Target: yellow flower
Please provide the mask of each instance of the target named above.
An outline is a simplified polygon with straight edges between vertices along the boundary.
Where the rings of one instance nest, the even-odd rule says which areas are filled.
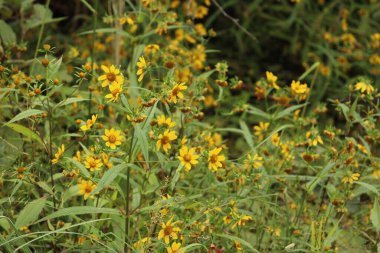
[[[172,101],[175,105],[177,103],[177,99],[183,99],[184,97],[182,91],[187,89],[188,87],[184,84],[186,83],[181,83],[174,85],[174,86],[169,93],[167,100],[170,104]]]
[[[142,55],[140,58],[139,56],[139,61],[137,62],[138,70],[136,73],[139,77],[138,80],[140,82],[143,80],[145,73],[146,68],[147,70],[148,64],[146,62],[144,57]]]
[[[91,192],[95,189],[97,185],[91,181],[90,180],[86,181],[87,180],[81,180],[80,184],[79,185],[79,194],[84,195],[84,199],[86,200],[91,194]],[[89,197],[92,198],[93,198],[93,196]]]
[[[184,249],[180,249],[181,245],[181,243],[173,242],[171,246],[166,248],[167,249],[167,253],[182,253],[186,251]]]
[[[273,145],[278,146],[279,146],[280,142],[280,137],[278,133],[274,133],[276,134],[272,135],[271,140],[273,144]]]
[[[53,156],[56,157],[52,159],[52,164],[54,164],[58,163],[59,160],[63,154],[65,150],[65,148],[64,144],[62,144],[60,149],[59,147],[58,150],[56,154]]]
[[[178,157],[178,158],[183,166],[184,166],[186,171],[190,171],[191,167],[194,165],[198,164],[197,158],[198,160],[199,156],[200,155],[196,155],[195,152],[195,148],[190,148],[190,150],[187,146],[183,146],[180,150],[180,154]]]
[[[357,82],[355,86],[355,90],[359,90],[362,93],[372,94],[375,90],[373,86],[371,84],[363,82]]]
[[[377,179],[379,179],[380,177],[380,169],[376,170],[372,172],[372,176]]]
[[[266,72],[266,78],[269,85],[276,89],[279,89],[280,88],[276,82],[277,82],[278,77],[271,72],[267,71]]]
[[[174,131],[166,130],[164,133],[159,135],[157,143],[156,142],[156,147],[158,151],[160,150],[161,146],[165,152],[169,152],[168,151],[171,147],[171,146],[170,142],[178,138],[175,132]]]
[[[360,176],[360,174],[358,173],[354,173],[349,176],[346,176],[342,178],[341,182],[347,184],[347,183],[352,184],[353,184],[354,181],[358,181]]]
[[[154,54],[159,51],[160,48],[159,45],[155,44],[150,44],[146,46],[144,50],[145,54]]]
[[[265,122],[259,122],[259,125],[258,126],[254,126],[255,133],[253,133],[257,136],[258,136],[259,141],[263,140],[265,132],[267,131],[269,127],[269,123]]]
[[[251,216],[247,215],[243,215],[243,216],[239,218],[237,222],[233,224],[231,228],[233,229],[238,226],[243,226],[245,225],[247,221],[252,220],[253,220]]]
[[[310,146],[316,146],[319,144],[317,143],[322,144],[323,144],[323,141],[321,137],[318,133],[309,131],[306,133],[306,137],[308,140],[308,142]]]
[[[305,100],[306,99],[308,94],[309,94],[310,90],[307,85],[308,84],[301,84],[300,81],[295,81],[293,80],[291,84],[291,93],[292,93],[294,97],[296,97],[301,100]]]
[[[171,238],[175,240],[178,239],[178,232],[182,231],[178,227],[174,227],[175,223],[171,223],[171,220],[170,220],[166,222],[166,224],[163,222],[161,226],[163,228],[159,231],[158,238],[160,240],[163,238],[166,244],[169,244],[170,237]]]
[[[95,171],[100,170],[101,166],[103,165],[101,161],[102,160],[93,156],[88,156],[85,161],[84,163],[86,168],[90,169],[90,171]]]
[[[115,83],[109,86],[110,93],[104,97],[108,99],[108,102],[116,102],[119,98],[120,93],[123,91],[123,87],[122,83]]]
[[[170,117],[166,118],[165,115],[161,115],[157,117],[157,124],[160,126],[168,126],[166,127],[171,128],[175,126],[175,121],[174,123]]]
[[[103,162],[104,166],[108,168],[109,169],[110,169],[114,166],[113,165],[110,161],[109,162],[110,156],[103,152],[101,155]]]
[[[109,129],[106,129],[104,134],[102,137],[105,142],[106,142],[106,146],[111,148],[112,149],[116,149],[116,146],[118,146],[122,144],[122,139],[121,132],[120,130],[116,130],[113,128]]]
[[[263,158],[257,154],[256,154],[252,157],[249,153],[244,161],[244,167],[249,170],[252,168],[258,169],[263,166]]]
[[[123,76],[120,72],[120,70],[113,65],[110,66],[112,67],[108,67],[104,65],[101,65],[102,70],[106,73],[100,76],[99,76],[98,80],[101,81],[102,81],[102,87],[105,87],[109,85],[119,84],[122,85],[124,81],[124,77]]]
[[[222,148],[215,148],[209,152],[208,159],[208,168],[213,171],[217,171],[218,168],[223,166],[221,162],[225,161],[225,156],[223,155],[219,155],[219,154],[222,150]]]
[[[92,115],[92,118],[87,120],[86,124],[82,126],[81,125],[81,130],[84,131],[88,131],[95,123],[97,119],[98,115]]]

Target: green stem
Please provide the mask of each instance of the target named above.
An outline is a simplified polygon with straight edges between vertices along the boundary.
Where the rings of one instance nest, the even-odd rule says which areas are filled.
[[[129,235],[129,229],[130,219],[129,206],[130,182],[130,167],[128,164],[127,171],[127,181],[126,186],[125,205],[126,218],[125,221],[125,248],[124,252],[128,253],[129,251],[128,243]],[[132,136],[131,138],[129,152],[128,163],[131,163],[132,159],[133,144],[134,138],[134,127],[132,130]]]

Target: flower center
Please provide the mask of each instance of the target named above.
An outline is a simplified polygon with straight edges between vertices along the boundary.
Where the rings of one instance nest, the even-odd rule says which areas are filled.
[[[190,154],[186,154],[184,157],[184,159],[186,162],[190,162],[191,160],[191,155]]]
[[[164,233],[167,237],[168,236],[172,233],[173,229],[172,226],[168,226],[164,229]]]
[[[108,136],[108,139],[110,143],[115,143],[116,141],[116,136],[115,135],[112,135]]]
[[[106,76],[108,81],[112,82],[116,80],[116,75],[113,73],[107,73],[107,75]]]
[[[177,87],[172,90],[172,94],[173,96],[177,96],[179,92],[180,91],[178,87]]]
[[[116,89],[112,91],[112,95],[115,96],[119,94],[120,92],[120,90],[118,89]]]
[[[89,163],[91,168],[96,168],[97,166],[97,164],[95,160],[94,160]]]
[[[170,143],[169,142],[169,137],[167,136],[163,136],[161,139],[162,146],[163,145]]]
[[[89,185],[87,185],[85,189],[86,194],[87,193],[91,193],[92,191],[92,187]]]
[[[212,155],[210,158],[211,163],[216,163],[218,160],[218,156],[216,155]]]

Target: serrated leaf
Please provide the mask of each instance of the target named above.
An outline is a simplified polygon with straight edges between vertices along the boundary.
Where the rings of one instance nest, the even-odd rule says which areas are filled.
[[[38,219],[39,214],[40,214],[44,207],[46,202],[46,198],[40,198],[28,203],[20,213],[16,221],[15,226],[18,228],[29,225],[33,222]]]
[[[140,147],[144,157],[146,161],[149,161],[149,146],[147,138],[145,134],[142,130],[140,126],[137,124],[136,123],[134,127],[135,129],[135,136],[137,139],[136,145],[137,145]]]
[[[44,111],[35,109],[29,109],[27,110],[22,112],[18,114],[12,119],[6,123],[4,124],[6,125],[32,116],[37,115],[44,113]]]
[[[41,138],[34,132],[28,128],[18,124],[14,123],[10,123],[6,125],[6,126],[10,128],[16,132],[17,132],[31,139],[35,140],[42,145],[44,145],[44,144]]]
[[[78,168],[83,175],[88,178],[92,177],[91,176],[89,172],[82,163],[79,162],[73,159],[73,158],[66,157],[63,159],[65,159],[69,161]]]
[[[303,104],[291,106],[280,112],[274,115],[274,120],[277,120],[282,118],[290,114],[296,110],[305,106],[307,104],[305,103]]]
[[[254,148],[254,144],[252,135],[247,125],[244,121],[240,121],[240,126],[242,130],[243,134],[244,137],[251,150],[255,149]]]

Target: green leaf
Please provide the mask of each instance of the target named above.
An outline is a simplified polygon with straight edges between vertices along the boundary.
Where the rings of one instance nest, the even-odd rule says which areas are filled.
[[[364,182],[359,181],[355,181],[354,183],[359,185],[374,193],[378,196],[380,195],[380,194],[377,188],[374,186]],[[366,190],[362,192],[367,192]]]
[[[89,100],[86,98],[68,98],[55,105],[54,109],[55,108],[56,108],[60,107],[74,103],[85,101]]]
[[[6,123],[4,124],[6,125],[23,119],[26,118],[36,115],[38,115],[43,113],[45,112],[40,110],[34,109],[29,109],[27,110],[22,112],[18,114],[12,119]]]
[[[254,144],[252,135],[247,125],[244,121],[240,121],[240,126],[242,130],[243,134],[244,137],[251,150],[255,149],[254,148]]]
[[[149,161],[149,146],[147,138],[145,134],[142,130],[138,123],[134,125],[135,131],[135,136],[137,137],[137,141],[136,145],[140,146],[141,150],[146,161]]]
[[[79,169],[84,176],[88,178],[92,177],[91,176],[89,172],[82,163],[79,162],[73,159],[74,158],[65,157],[64,159],[68,160],[70,162]]]
[[[253,248],[253,246],[248,242],[238,237],[226,234],[214,234],[214,236],[225,238],[233,241],[238,241],[243,245],[249,248],[252,252],[256,252],[259,253],[259,251]]]
[[[98,181],[96,188],[90,193],[93,195],[99,192],[107,186],[110,185],[119,174],[122,170],[128,167],[128,164],[120,164],[113,167],[104,173],[103,177]]]
[[[35,140],[42,145],[44,145],[43,141],[42,140],[39,135],[38,135],[34,132],[28,128],[18,124],[14,123],[8,123],[10,124],[5,125],[10,128],[16,132],[17,132],[31,139]]]
[[[70,216],[74,215],[93,214],[97,214],[99,213],[104,214],[117,215],[121,215],[121,214],[118,210],[110,208],[100,208],[88,206],[76,206],[74,207],[64,208],[57,211],[53,213],[48,215],[41,219],[35,222],[35,223],[39,223],[47,220],[59,217],[66,216],[70,215]]]
[[[16,35],[12,29],[11,26],[6,23],[5,22],[4,20],[0,20],[0,37],[4,44],[4,45],[8,46],[12,45],[16,43]]]
[[[264,118],[264,119],[269,120],[271,119],[271,115],[270,115],[259,109],[255,107],[251,106],[249,106],[249,110],[247,112],[250,114],[258,116]]]
[[[15,226],[18,228],[29,225],[33,222],[38,219],[39,214],[40,214],[44,207],[46,202],[46,198],[40,198],[28,203],[20,213],[16,221]]]
[[[294,111],[305,106],[308,103],[303,103],[305,104],[295,105],[290,107],[274,115],[274,120],[277,120],[282,118],[290,114]]]
[[[379,199],[377,198],[375,198],[375,202],[370,214],[370,218],[373,225],[376,229],[378,231],[380,231],[380,211],[379,202],[378,204]]]

